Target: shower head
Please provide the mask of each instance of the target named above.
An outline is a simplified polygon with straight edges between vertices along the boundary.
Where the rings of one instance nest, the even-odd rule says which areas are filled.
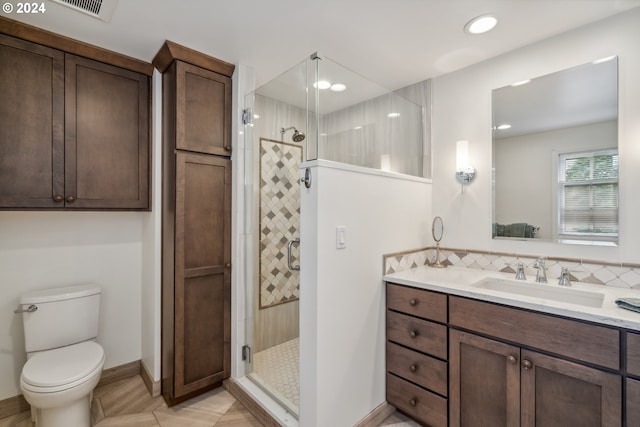
[[[305,134],[295,129],[293,134],[292,136],[292,140],[295,142],[302,142],[305,138]]]
[[[305,133],[298,131],[295,127],[291,126],[293,127],[284,128],[284,127],[280,129],[281,137],[282,140],[285,132],[292,129],[295,131],[294,132],[292,136],[292,140],[295,142],[302,142],[305,138]]]

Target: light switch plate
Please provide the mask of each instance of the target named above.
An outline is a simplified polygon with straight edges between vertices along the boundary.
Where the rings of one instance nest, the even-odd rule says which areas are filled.
[[[336,249],[341,249],[346,248],[346,226],[337,226],[336,229]]]

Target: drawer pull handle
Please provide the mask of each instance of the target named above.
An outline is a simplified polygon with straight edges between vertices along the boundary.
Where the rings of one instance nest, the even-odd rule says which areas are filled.
[[[416,306],[417,304],[417,300],[415,298],[411,298],[409,301],[409,304],[412,306]]]
[[[53,200],[57,203],[62,202],[64,199],[65,198],[61,195],[55,195],[53,198]]]
[[[521,365],[524,370],[528,370],[532,368],[533,366],[532,362],[526,359],[522,361],[522,365]]]
[[[417,401],[416,399],[413,399],[409,400],[409,403],[410,405],[415,407],[417,405]]]
[[[417,368],[418,367],[414,364],[411,364],[409,368],[411,372],[416,372]]]
[[[74,203],[76,199],[74,196],[70,195],[66,198],[67,203]]]
[[[411,338],[416,338],[418,336],[418,332],[414,330],[411,330],[410,333]]]
[[[508,362],[512,364],[516,364],[517,362],[517,357],[513,355],[509,355],[507,358]]]

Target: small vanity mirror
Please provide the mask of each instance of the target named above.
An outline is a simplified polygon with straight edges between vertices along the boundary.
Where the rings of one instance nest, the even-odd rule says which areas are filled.
[[[433,220],[432,225],[432,236],[436,243],[436,255],[435,259],[429,266],[437,268],[445,268],[447,265],[440,263],[440,242],[443,236],[444,227],[442,218],[440,216],[436,216]]]
[[[610,57],[544,76],[518,82],[492,91],[493,173],[493,212],[492,237],[498,239],[534,239],[564,243],[615,245],[618,239],[618,126],[617,57]]]

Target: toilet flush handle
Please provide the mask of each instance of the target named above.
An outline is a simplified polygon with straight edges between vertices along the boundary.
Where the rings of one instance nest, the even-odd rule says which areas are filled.
[[[17,314],[20,313],[27,312],[31,313],[37,311],[38,307],[34,304],[30,304],[25,310],[25,308],[21,308],[13,311]]]

